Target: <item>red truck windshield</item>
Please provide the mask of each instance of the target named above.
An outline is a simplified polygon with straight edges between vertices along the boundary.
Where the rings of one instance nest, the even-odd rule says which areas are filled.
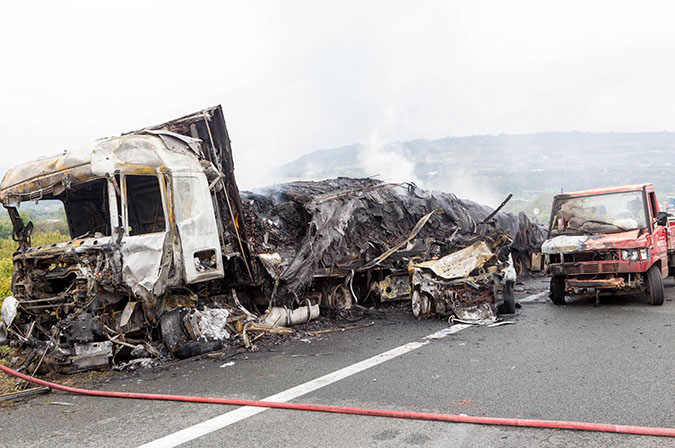
[[[557,199],[554,204],[553,217],[551,224],[551,234],[574,233],[611,233],[647,227],[644,197],[642,190],[624,192],[563,198]]]

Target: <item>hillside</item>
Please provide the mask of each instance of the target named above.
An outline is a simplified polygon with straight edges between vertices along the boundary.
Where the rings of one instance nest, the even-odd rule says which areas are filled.
[[[359,144],[313,152],[279,168],[281,180],[304,178],[316,179],[340,176],[363,176],[378,175],[382,179],[394,181],[414,180],[427,188],[454,192],[459,195],[493,205],[508,192],[513,192],[518,200],[531,200],[541,195],[549,196],[562,188],[569,191],[605,185],[645,182],[654,182],[662,200],[675,194],[675,179],[671,160],[675,154],[675,133],[667,132],[645,133],[614,133],[551,132],[539,134],[451,137],[434,140],[418,140],[392,143],[379,148]],[[401,174],[408,174],[408,178],[400,178]]]

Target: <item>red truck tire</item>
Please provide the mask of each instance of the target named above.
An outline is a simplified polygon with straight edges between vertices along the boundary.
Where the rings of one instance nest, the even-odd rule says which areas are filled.
[[[647,287],[647,297],[649,304],[657,306],[662,305],[664,301],[664,288],[660,268],[655,265],[650,268],[646,273]]]

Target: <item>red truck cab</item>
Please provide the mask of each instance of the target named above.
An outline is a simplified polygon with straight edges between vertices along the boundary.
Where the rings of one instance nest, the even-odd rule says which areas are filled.
[[[669,267],[675,265],[675,249],[673,237],[666,213],[660,211],[653,184],[641,184],[602,188],[556,195],[553,201],[548,236],[542,247],[551,277],[550,297],[554,304],[565,304],[565,295],[595,295],[596,301],[601,294],[621,294],[644,293],[652,305],[662,305],[664,299],[663,278],[668,277]]]

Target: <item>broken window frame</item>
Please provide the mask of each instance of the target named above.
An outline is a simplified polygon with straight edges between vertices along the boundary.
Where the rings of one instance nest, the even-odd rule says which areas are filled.
[[[68,208],[65,202],[56,195],[52,194],[46,197],[34,198],[32,193],[27,198],[18,200],[15,205],[5,207],[12,218],[16,241],[24,240],[26,247],[30,247],[29,239],[28,235],[23,235],[23,229],[29,226],[32,220],[25,224],[19,214],[22,203],[27,202],[52,201],[57,201],[61,202],[66,218],[66,223],[68,227],[69,237],[70,241],[81,239],[94,238],[93,234],[84,238],[80,235],[73,235],[73,230],[70,225]],[[113,236],[119,224],[118,203],[115,186],[109,177],[94,177],[75,184],[71,188],[80,187],[88,183],[99,181],[105,182],[106,186],[108,213],[110,230],[109,235],[102,235],[105,239]],[[31,227],[31,232],[35,231]]]
[[[146,235],[160,234],[168,232],[170,227],[167,191],[167,187],[164,176],[161,172],[157,171],[155,174],[139,173],[119,173],[119,182],[121,190],[121,205],[119,209],[121,212],[121,219],[123,230],[123,235],[125,238],[132,237],[142,237]],[[127,185],[127,177],[138,177],[136,176],[153,177],[157,180],[161,203],[164,221],[164,229],[154,232],[140,233],[132,235],[129,230],[129,193]]]

